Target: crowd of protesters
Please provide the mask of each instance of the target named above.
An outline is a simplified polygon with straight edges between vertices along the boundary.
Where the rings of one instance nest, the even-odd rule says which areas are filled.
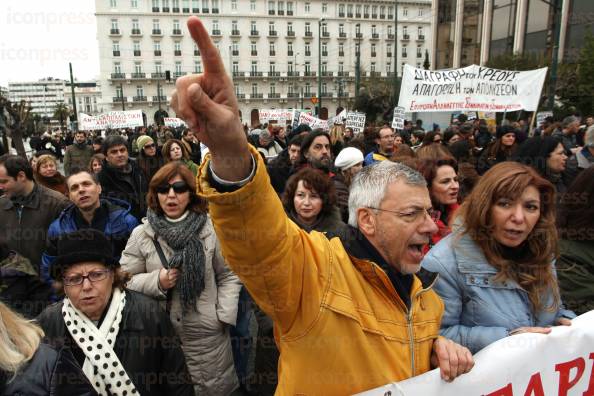
[[[362,391],[438,368],[447,381],[472,369],[472,354],[502,338],[528,332],[549,334],[553,325],[571,325],[571,318],[594,308],[594,125],[591,117],[569,116],[560,121],[549,118],[532,132],[527,123],[504,122],[497,127],[459,115],[443,132],[436,126],[425,132],[422,121],[406,122],[404,129],[395,131],[387,124],[371,124],[358,134],[339,120],[326,131],[274,123],[242,128],[236,113],[222,111],[221,103],[185,103],[197,93],[180,82],[173,106],[192,128],[140,127],[133,131],[109,131],[100,137],[83,131],[31,139],[31,159],[8,154],[0,156],[0,254],[0,389],[7,394],[196,395],[344,394]],[[221,92],[233,96],[227,76],[215,74]],[[232,127],[224,134],[194,127],[201,120],[211,128]],[[213,43],[197,40],[203,51]],[[201,36],[200,26],[193,25],[194,37]],[[59,369],[41,376],[49,365]]]

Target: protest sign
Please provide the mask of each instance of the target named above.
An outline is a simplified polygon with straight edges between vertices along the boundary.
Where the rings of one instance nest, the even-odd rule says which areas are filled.
[[[394,129],[404,129],[405,112],[403,107],[396,106],[394,109],[392,125],[393,130]]]
[[[594,395],[594,311],[590,311],[573,320],[571,326],[554,326],[550,334],[525,333],[503,338],[474,355],[475,365],[472,370],[449,383],[440,378],[439,368],[425,374],[359,394],[359,396],[402,396],[425,395],[455,396],[466,395],[504,396],[525,395]]]
[[[293,112],[293,110],[285,109],[264,109],[259,111],[259,119],[260,123],[267,123],[273,120],[279,121],[280,123],[284,124],[287,120],[291,120]]]
[[[499,112],[520,110],[535,111],[538,106],[547,68],[543,68],[530,71],[512,71],[495,69],[476,65],[472,65],[459,69],[430,71],[406,65],[404,67],[399,103],[408,112],[459,111],[482,111]]]
[[[170,127],[174,127],[186,126],[186,124],[183,120],[179,118],[170,117],[166,117],[162,120],[164,121],[164,125]]]
[[[355,135],[363,132],[365,125],[366,114],[357,112],[347,112],[346,128],[352,128]]]
[[[80,124],[79,128],[82,130],[98,130],[110,128],[114,129],[119,128],[131,128],[144,125],[142,114],[142,110],[132,110],[130,111],[113,111],[95,116],[91,116],[81,113],[80,116]]]
[[[329,125],[343,125],[347,117],[347,113],[346,109],[343,109],[339,114],[329,120]]]
[[[539,126],[544,122],[545,118],[554,116],[552,115],[554,114],[550,111],[541,111],[543,112],[538,112],[536,117],[536,125]]]
[[[322,120],[307,113],[301,112],[299,118],[298,124],[305,124],[309,125],[312,129],[319,129],[328,130],[328,121],[326,120]]]

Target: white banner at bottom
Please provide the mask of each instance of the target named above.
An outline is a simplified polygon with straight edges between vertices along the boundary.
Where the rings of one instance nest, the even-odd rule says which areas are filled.
[[[549,335],[527,333],[511,336],[490,345],[475,355],[475,365],[470,373],[460,376],[449,384],[440,378],[439,368],[425,374],[358,394],[358,396],[402,396],[425,395],[454,396],[524,396],[567,395],[594,396],[594,310],[573,319],[571,326],[555,326]]]

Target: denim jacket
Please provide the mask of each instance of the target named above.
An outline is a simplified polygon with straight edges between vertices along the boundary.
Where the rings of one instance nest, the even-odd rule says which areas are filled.
[[[441,325],[441,335],[469,348],[471,352],[475,353],[492,343],[507,336],[510,331],[520,327],[533,326],[544,327],[553,325],[558,317],[575,318],[575,313],[560,308],[553,312],[542,309],[536,313],[532,311],[527,292],[512,280],[494,281],[497,270],[489,264],[479,246],[467,235],[460,236],[460,232],[454,232],[442,240],[428,252],[422,262],[422,267],[439,275],[434,288],[444,301],[445,309]],[[545,307],[549,306],[553,298],[551,293],[546,299]]]

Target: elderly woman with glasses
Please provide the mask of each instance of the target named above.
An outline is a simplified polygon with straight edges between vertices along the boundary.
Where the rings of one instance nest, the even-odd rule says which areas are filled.
[[[169,162],[155,174],[149,186],[147,218],[134,230],[122,255],[121,262],[123,269],[132,275],[128,287],[161,301],[168,312],[174,327],[181,338],[190,373],[196,385],[196,393],[202,395],[228,395],[238,387],[229,334],[229,326],[234,326],[237,318],[238,301],[241,284],[238,278],[227,266],[222,256],[218,240],[206,209],[206,202],[195,194],[195,180],[191,172],[182,162]]]
[[[98,395],[195,395],[179,340],[165,312],[150,298],[124,287],[129,277],[114,259],[111,244],[102,232],[91,229],[85,229],[67,234],[58,241],[58,256],[51,269],[54,279],[61,279],[65,296],[63,302],[48,307],[38,318],[47,340],[52,345],[70,347],[75,358]]]

